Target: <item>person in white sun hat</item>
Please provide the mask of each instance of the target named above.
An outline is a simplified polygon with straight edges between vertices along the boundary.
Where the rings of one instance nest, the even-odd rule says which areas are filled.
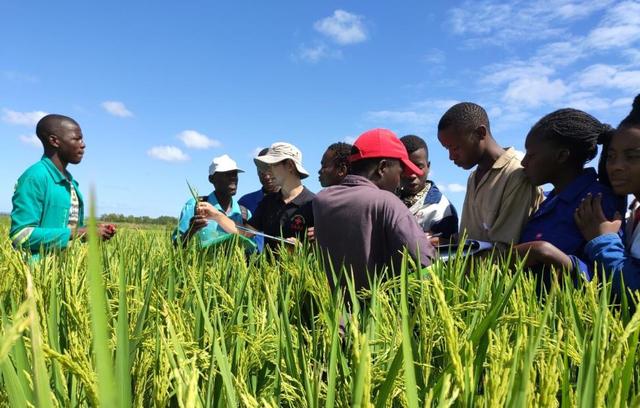
[[[242,224],[251,217],[251,213],[236,202],[233,198],[237,191],[238,183],[238,174],[244,172],[231,157],[225,154],[214,158],[209,167],[209,181],[214,187],[214,191],[207,196],[199,197],[199,201],[207,204],[218,211],[225,214],[233,223]],[[208,242],[225,234],[230,233],[229,228],[225,228],[214,220],[209,220],[195,210],[198,204],[194,198],[190,198],[184,206],[181,212],[178,227],[173,235],[174,243],[180,241],[184,244],[195,236],[204,247]]]
[[[252,217],[247,221],[247,226],[251,228],[269,235],[288,239],[302,241],[306,238],[313,240],[313,212],[311,204],[316,195],[302,185],[301,180],[308,177],[309,173],[302,165],[302,152],[292,144],[282,142],[278,142],[271,145],[266,154],[254,158],[255,165],[272,175],[275,185],[281,188],[278,192],[267,194],[260,203]],[[237,232],[229,217],[206,203],[199,203],[198,212],[208,219],[212,219],[232,231]],[[267,239],[266,245],[273,248],[279,242]]]

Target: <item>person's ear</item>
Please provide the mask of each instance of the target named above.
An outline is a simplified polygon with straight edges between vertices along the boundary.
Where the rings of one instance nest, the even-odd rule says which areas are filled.
[[[379,161],[375,170],[376,175],[380,178],[384,178],[383,177],[389,166],[389,162],[385,159],[383,159]]]
[[[214,175],[209,175],[208,179],[211,184],[214,184]]]
[[[58,148],[60,147],[60,142],[57,136],[53,134],[51,134],[47,136],[47,139],[48,143],[51,147]]]
[[[488,134],[488,131],[486,127],[487,126],[481,125],[474,130],[474,133],[478,136],[479,140],[482,140],[486,138]]]
[[[568,161],[571,155],[570,150],[565,148],[561,148],[563,149],[559,149],[556,153],[556,162],[560,163],[564,163]]]
[[[344,177],[346,176],[348,172],[347,167],[345,164],[341,164],[339,167],[337,172],[340,177]]]
[[[431,163],[430,161],[427,161],[427,167],[425,168],[430,169]]]

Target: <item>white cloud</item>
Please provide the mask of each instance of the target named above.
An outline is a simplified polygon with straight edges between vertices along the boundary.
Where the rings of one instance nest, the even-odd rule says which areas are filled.
[[[357,139],[357,136],[348,136],[346,137],[342,140],[346,143],[353,145]]]
[[[184,143],[186,147],[196,149],[204,149],[220,147],[221,146],[221,142],[217,140],[209,138],[209,137],[194,130],[185,130],[180,132],[177,137]]]
[[[633,102],[633,97],[628,97],[630,98],[620,98],[613,101],[612,101],[611,105],[614,107],[631,107]]]
[[[561,99],[570,90],[561,79],[551,80],[547,76],[535,77],[531,76],[518,79],[510,83],[504,93],[503,100],[508,103],[516,104],[521,103],[527,106],[535,107],[547,103],[553,103]]]
[[[314,23],[314,28],[319,32],[330,38],[337,43],[343,45],[353,44],[365,41],[367,38],[367,34],[364,23],[364,17],[339,9],[334,11],[333,15],[325,18]]]
[[[591,31],[587,37],[587,41],[588,45],[599,49],[622,48],[627,48],[640,39],[640,2],[636,1],[624,1],[609,9],[598,27]]]
[[[465,1],[462,6],[450,9],[448,24],[454,33],[460,35],[465,35],[469,37],[465,42],[469,45],[491,44],[502,46],[517,42],[541,40],[560,37],[566,35],[571,22],[587,17],[598,11],[606,9],[614,0],[539,0],[535,1],[523,0],[518,0],[507,2],[500,0],[486,0],[484,1]]]
[[[397,123],[407,125],[423,127],[435,124],[446,110],[453,105],[460,102],[456,100],[442,99],[430,99],[414,103],[404,109],[396,110],[390,110],[370,111],[365,114],[367,120],[382,123]]]
[[[555,72],[553,68],[534,63],[535,64],[519,61],[512,61],[507,63],[495,64],[488,68],[489,74],[480,79],[480,83],[495,86],[521,79],[526,78],[545,76],[549,76]]]
[[[466,186],[456,183],[451,183],[449,184],[448,184],[446,190],[455,193],[465,192],[466,190]]]
[[[16,125],[35,126],[39,120],[48,113],[43,111],[19,112],[8,109],[3,109],[2,120],[8,123]]]
[[[635,90],[640,89],[640,70],[625,70],[617,66],[602,64],[596,64],[588,67],[580,74],[577,80],[578,85],[583,88],[616,88],[622,90]]]
[[[436,65],[444,63],[446,59],[446,54],[442,50],[435,48],[430,50],[425,54],[423,58],[424,62],[431,64],[436,64]]]
[[[30,135],[23,135],[19,136],[19,140],[24,143],[31,146],[36,147],[42,147],[42,143],[38,137],[34,134]]]
[[[153,147],[147,151],[147,154],[154,159],[172,162],[189,160],[189,156],[186,155],[182,150],[177,147],[173,146],[157,146]]]
[[[297,59],[312,63],[316,63],[323,59],[336,58],[341,58],[342,54],[340,50],[333,50],[328,47],[324,44],[320,44],[308,47],[304,45],[301,45],[295,57]]]
[[[132,117],[133,113],[127,109],[123,102],[117,101],[104,101],[101,105],[108,113],[114,116],[121,117]]]

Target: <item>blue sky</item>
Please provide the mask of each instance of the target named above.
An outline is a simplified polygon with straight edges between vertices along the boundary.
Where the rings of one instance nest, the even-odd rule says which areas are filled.
[[[585,0],[422,2],[299,2],[32,2],[4,0],[0,4],[0,136],[3,140],[0,180],[0,212],[10,212],[13,187],[22,170],[40,158],[41,148],[32,142],[36,121],[46,112],[70,115],[81,124],[88,148],[82,164],[70,168],[86,195],[93,184],[98,192],[98,211],[140,215],[177,215],[188,196],[186,178],[202,192],[208,191],[207,170],[212,157],[228,153],[248,172],[240,178],[240,195],[259,187],[251,157],[257,149],[278,141],[292,142],[302,150],[306,168],[313,173],[306,185],[315,192],[320,188],[316,175],[324,148],[334,141],[351,141],[368,128],[387,127],[401,135],[413,132],[425,138],[431,149],[432,177],[460,210],[468,173],[451,164],[436,137],[436,121],[452,103],[465,100],[482,104],[489,113],[495,138],[503,145],[523,149],[524,137],[533,123],[547,112],[569,106],[585,110],[615,126],[629,111],[632,98],[640,91],[640,1]]]

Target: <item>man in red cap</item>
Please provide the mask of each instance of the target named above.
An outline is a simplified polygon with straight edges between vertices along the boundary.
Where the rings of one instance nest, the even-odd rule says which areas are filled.
[[[349,275],[353,273],[356,290],[369,287],[369,282],[375,272],[379,277],[385,267],[391,268],[387,273],[396,274],[400,272],[403,248],[422,266],[429,266],[435,252],[422,229],[408,209],[394,193],[399,187],[402,175],[422,174],[421,170],[410,161],[405,147],[393,132],[385,129],[374,129],[364,133],[355,141],[350,158],[351,170],[339,185],[329,187],[318,193],[313,203],[316,241],[325,261],[330,261],[338,277],[343,265]],[[327,274],[330,281],[334,285],[332,274],[328,269]]]

